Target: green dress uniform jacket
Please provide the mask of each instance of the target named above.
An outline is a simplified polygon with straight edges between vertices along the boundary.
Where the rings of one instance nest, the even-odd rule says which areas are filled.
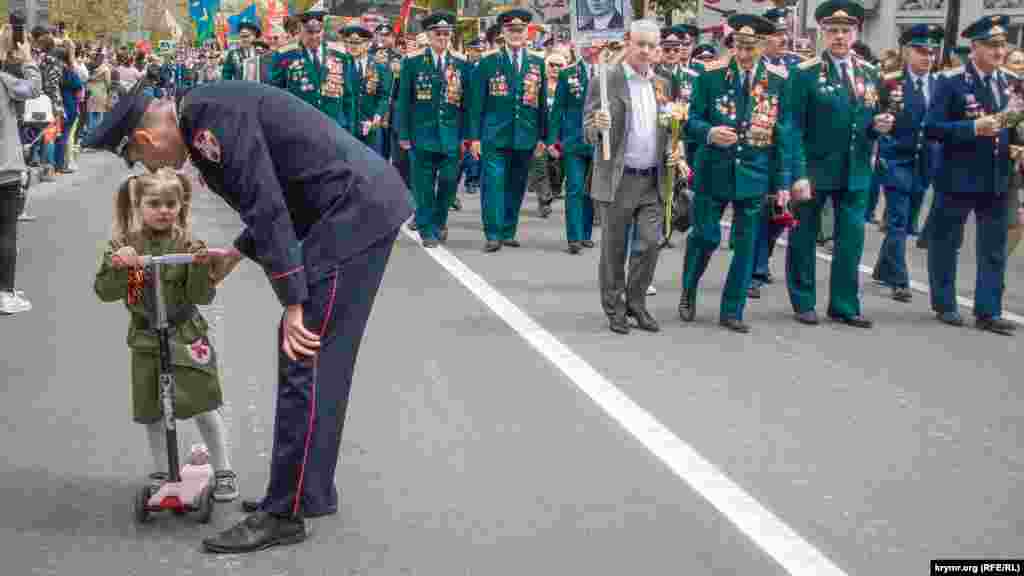
[[[402,65],[395,108],[399,139],[413,142],[415,149],[457,156],[466,134],[467,89],[471,86],[472,70],[467,61],[458,54],[449,51],[444,71],[439,71],[436,57],[429,49],[405,58]]]
[[[583,111],[590,80],[587,73],[587,68],[582,60],[574,65],[563,69],[559,74],[547,136],[547,145],[560,144],[563,155],[573,154],[591,157],[595,148],[585,140],[583,129]]]
[[[222,404],[222,393],[219,381],[216,355],[208,337],[208,323],[194,306],[211,304],[215,295],[208,264],[193,264],[186,266],[167,266],[162,269],[162,292],[169,318],[185,318],[173,326],[171,333],[171,362],[176,384],[174,406],[176,419],[187,419],[201,413],[219,408]],[[128,305],[129,270],[112,267],[112,255],[124,245],[131,245],[139,255],[159,255],[175,252],[194,252],[203,245],[199,242],[186,242],[182,236],[155,237],[136,232],[125,243],[112,241],[104,247],[99,268],[94,281],[94,291],[102,302],[124,301],[130,315],[127,343],[132,352],[132,401],[134,422],[151,423],[159,420],[162,413],[159,398],[159,345],[155,331],[150,328],[154,314],[152,282],[148,277],[141,301]]]
[[[317,68],[314,64],[307,49],[299,43],[291,43],[277,49],[274,56],[271,77],[271,84],[288,91],[320,110],[351,132],[353,128],[353,87],[349,74],[352,60],[339,43],[323,42],[323,60]]]
[[[353,108],[352,117],[352,131],[360,141],[367,142],[372,141],[379,128],[372,127],[367,135],[362,135],[362,122],[372,122],[376,116],[382,121],[387,114],[392,80],[390,69],[384,65],[376,63],[373,59],[368,57],[365,69],[360,72],[357,62],[352,58],[349,75],[351,79]]]
[[[545,141],[547,133],[547,86],[544,60],[542,54],[523,49],[524,59],[519,71],[514,69],[511,56],[506,49],[485,53],[478,66],[469,99],[468,140],[480,140],[484,147],[525,151],[534,149],[538,141]]]

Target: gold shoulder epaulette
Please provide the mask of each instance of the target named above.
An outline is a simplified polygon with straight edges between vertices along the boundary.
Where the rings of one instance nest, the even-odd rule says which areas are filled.
[[[339,42],[327,42],[326,45],[329,48],[341,52],[347,53],[346,47],[343,43]]]
[[[528,48],[528,53],[539,58],[543,59],[547,56],[546,55],[544,51],[530,50]]]
[[[404,57],[406,59],[411,59],[423,55],[425,51],[424,49],[420,49],[413,52],[405,54]]]
[[[894,80],[902,78],[903,74],[902,70],[891,72],[882,76],[884,80]]]
[[[283,53],[299,49],[299,45],[296,41],[291,43],[288,43],[276,49],[276,52]]]
[[[821,63],[821,57],[815,57],[805,61],[797,65],[798,69],[804,70],[808,69],[816,65]]]
[[[944,71],[943,70],[942,75],[946,77],[952,77],[956,76],[961,75],[965,72],[965,68],[962,66]]]
[[[729,61],[720,59],[718,60],[710,61],[704,64],[704,72],[709,72],[721,69],[727,67]]]
[[[788,69],[784,66],[779,66],[766,62],[765,65],[766,70],[784,79],[788,78]]]
[[[456,57],[457,58],[464,60],[466,59],[466,57],[463,53],[456,51],[449,51],[449,54]]]

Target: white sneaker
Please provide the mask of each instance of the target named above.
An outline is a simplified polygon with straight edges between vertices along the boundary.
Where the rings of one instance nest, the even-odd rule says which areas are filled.
[[[32,310],[32,305],[23,295],[21,291],[13,292],[0,292],[0,314],[10,315],[22,312],[26,312]]]
[[[656,288],[652,285],[651,285],[647,287],[646,295],[651,296],[658,294]]]

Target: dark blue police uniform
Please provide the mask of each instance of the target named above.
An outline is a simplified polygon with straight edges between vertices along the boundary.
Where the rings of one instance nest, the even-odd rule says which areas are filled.
[[[208,187],[239,213],[246,227],[234,244],[240,252],[262,266],[281,305],[303,304],[305,327],[319,335],[321,346],[315,358],[293,361],[279,351],[277,401],[269,487],[261,505],[263,511],[282,517],[318,516],[338,510],[334,477],[353,370],[359,345],[398,230],[411,213],[408,190],[393,167],[312,106],[289,93],[267,85],[242,81],[227,81],[196,86],[183,97],[179,110],[179,128],[192,160]],[[135,93],[119,105],[86,146],[114,149],[130,135],[150,100]]]
[[[943,142],[942,158],[935,182],[936,195],[941,195],[941,209],[933,212],[929,237],[928,266],[932,308],[943,322],[960,325],[956,299],[957,250],[968,214],[974,212],[976,224],[977,276],[974,310],[980,328],[1000,327],[1013,326],[1001,319],[1006,261],[1007,227],[1006,199],[1010,166],[1008,146],[1014,131],[1003,128],[996,137],[976,136],[975,119],[1004,109],[1008,101],[1008,72],[998,69],[989,77],[984,77],[971,60],[965,66],[941,73],[935,89],[935,97],[926,119],[927,136]],[[969,26],[962,35],[973,40],[993,41],[1005,37],[1008,21],[1006,17],[988,16]]]

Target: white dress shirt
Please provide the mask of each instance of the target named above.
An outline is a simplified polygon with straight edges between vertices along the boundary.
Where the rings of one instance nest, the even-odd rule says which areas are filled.
[[[636,169],[649,169],[657,165],[657,117],[658,111],[653,82],[653,74],[642,75],[636,71],[627,63],[623,62],[627,87],[631,98],[632,108],[628,113],[632,115],[629,132],[626,136],[624,160],[625,166]]]

